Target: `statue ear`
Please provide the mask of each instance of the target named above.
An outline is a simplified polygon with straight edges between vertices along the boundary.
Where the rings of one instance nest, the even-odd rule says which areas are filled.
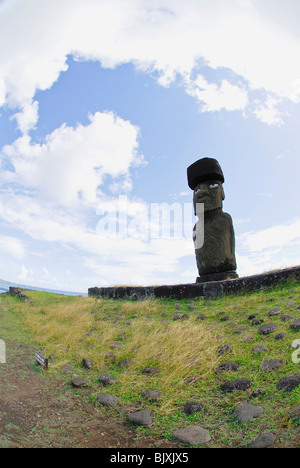
[[[222,200],[226,199],[225,198],[225,193],[222,185],[222,193],[221,191],[222,195]]]

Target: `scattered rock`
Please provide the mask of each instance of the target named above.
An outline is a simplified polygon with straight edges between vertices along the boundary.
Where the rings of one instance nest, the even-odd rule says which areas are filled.
[[[182,320],[186,320],[190,318],[190,315],[186,313],[184,314],[183,314],[181,318]]]
[[[289,417],[293,420],[295,421],[296,420],[300,419],[300,405],[298,405],[289,412]]]
[[[193,414],[194,412],[198,412],[202,410],[204,407],[202,403],[198,402],[187,402],[184,406],[184,412],[187,414]]]
[[[230,318],[230,317],[226,315],[220,318],[221,323],[222,322],[229,320]]]
[[[105,406],[114,406],[118,404],[119,403],[119,399],[116,397],[107,393],[102,393],[97,396],[97,401],[101,404]]]
[[[244,342],[245,342],[253,340],[253,336],[249,335],[248,335],[244,337],[239,341]]]
[[[142,374],[153,375],[158,374],[160,373],[160,369],[156,367],[150,367],[142,369]]]
[[[202,379],[202,377],[198,376],[189,376],[184,379],[185,382],[189,384],[200,382]]]
[[[264,411],[262,407],[249,404],[241,404],[234,410],[233,414],[239,423],[240,422],[247,422],[254,418],[255,418],[262,414]]]
[[[261,318],[254,318],[251,322],[252,325],[258,325],[264,322],[265,321]]]
[[[238,328],[232,331],[234,332],[232,333],[237,334],[241,334],[245,331],[244,330],[243,328]]]
[[[118,364],[119,364],[119,366],[123,368],[127,368],[134,363],[134,360],[129,358],[125,358],[121,360],[120,360]]]
[[[174,322],[175,320],[179,320],[182,319],[183,315],[184,314],[178,313],[176,313],[173,317]]]
[[[248,320],[253,320],[257,315],[257,313],[254,313],[248,316]]]
[[[113,352],[108,352],[105,356],[105,361],[108,362],[115,363],[117,358],[116,354],[112,353]]]
[[[271,333],[272,333],[277,330],[277,325],[272,323],[267,323],[269,324],[262,325],[262,326],[258,328],[259,333],[263,335],[267,335]]]
[[[288,314],[285,314],[280,317],[281,321],[285,322],[293,319],[293,316],[292,316]]]
[[[157,402],[161,397],[161,393],[159,389],[146,389],[142,394],[143,397],[148,399],[153,402]]]
[[[268,351],[268,348],[266,346],[262,345],[257,345],[252,348],[253,353],[258,354],[265,351]]]
[[[108,374],[101,374],[99,377],[98,381],[104,385],[112,385],[114,383],[118,382],[118,379]]]
[[[255,398],[266,394],[266,390],[257,388],[258,389],[255,389],[252,393],[252,397],[254,397]]]
[[[263,361],[260,366],[259,369],[267,372],[276,370],[280,368],[284,363],[279,359],[268,359],[264,361]]]
[[[295,374],[288,376],[279,380],[277,384],[277,388],[278,390],[287,391],[291,391],[298,387],[300,384],[300,374],[297,375]]]
[[[124,346],[124,343],[119,341],[115,341],[117,342],[112,342],[110,346],[111,348],[116,349],[120,348],[120,347]]]
[[[77,377],[73,379],[72,382],[71,382],[74,387],[79,388],[87,385],[87,381],[83,378]]]
[[[232,351],[232,347],[231,345],[227,343],[228,344],[224,344],[218,347],[218,354],[220,355],[224,355],[230,353]]]
[[[118,339],[122,340],[126,340],[126,334],[122,333],[118,335]]]
[[[91,361],[88,359],[83,359],[82,363],[84,367],[88,369],[92,369],[93,365]]]
[[[151,411],[147,410],[141,410],[134,413],[129,414],[129,416],[128,417],[131,422],[135,424],[144,426],[145,425],[151,425],[153,422],[153,415]]]
[[[272,447],[275,441],[275,436],[271,433],[264,433],[259,436],[252,442],[246,447],[249,448],[267,448]]]
[[[282,332],[280,333],[275,336],[275,340],[280,340],[285,339],[283,338],[287,335],[286,334]]]
[[[208,443],[211,439],[210,435],[208,431],[199,426],[195,425],[196,426],[190,426],[182,429],[178,429],[173,432],[173,437],[180,442],[185,444],[192,445],[199,445],[203,444]]]
[[[230,361],[226,361],[226,362],[220,364],[217,368],[215,372],[218,373],[222,372],[235,371],[239,368],[240,364],[238,364],[234,362]]]
[[[270,316],[279,315],[279,314],[282,310],[282,309],[278,307],[276,308],[271,309],[268,315]]]
[[[33,305],[33,301],[32,303],[29,298],[24,294],[20,288],[16,287],[9,287],[9,294],[20,299],[25,302],[31,302],[32,306]]]
[[[205,315],[201,313],[201,315],[200,313],[197,317],[197,320],[205,320],[206,318],[206,316]]]
[[[293,329],[294,330],[300,330],[300,318],[298,319],[297,319],[291,323],[290,323],[289,327]]]
[[[251,387],[251,381],[248,379],[232,379],[234,380],[223,382],[225,383],[221,384],[221,390],[225,391],[232,392],[235,390],[245,391],[246,390]]]
[[[62,371],[66,374],[68,374],[72,372],[72,367],[69,365],[63,365],[61,369],[62,369]]]

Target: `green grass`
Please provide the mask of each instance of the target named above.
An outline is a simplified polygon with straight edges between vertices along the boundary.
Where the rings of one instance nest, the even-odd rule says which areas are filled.
[[[293,340],[300,338],[300,333],[289,328],[291,320],[284,322],[280,319],[283,314],[291,314],[294,320],[300,316],[300,285],[295,281],[289,281],[255,293],[229,296],[211,300],[176,301],[172,300],[117,301],[83,297],[63,296],[40,292],[25,291],[33,305],[6,295],[2,300],[2,308],[8,307],[17,323],[15,333],[22,329],[29,333],[36,346],[41,348],[45,356],[55,355],[55,359],[50,361],[49,374],[71,380],[73,374],[66,376],[61,369],[64,364],[71,365],[74,373],[88,379],[89,397],[95,404],[98,393],[107,392],[119,397],[122,408],[129,409],[150,408],[154,414],[154,424],[149,428],[137,427],[137,435],[149,434],[170,439],[175,428],[198,424],[210,432],[213,441],[208,445],[215,447],[243,447],[263,432],[274,432],[277,446],[294,447],[299,445],[299,421],[291,421],[287,413],[300,403],[299,387],[291,392],[278,391],[276,387],[279,378],[299,373],[299,364],[293,363],[291,357],[293,350],[290,346]],[[259,417],[247,423],[237,423],[231,413],[240,403],[249,403],[263,407],[264,413]],[[251,389],[244,392],[223,393],[220,388],[221,383],[235,378],[246,378],[252,381]],[[279,327],[276,332],[263,337],[247,317],[254,313],[266,323],[273,322]],[[264,372],[259,368],[262,361],[271,358],[281,359],[284,364],[278,371]],[[183,412],[183,405],[188,401],[200,401],[205,408],[201,411],[188,416]],[[161,395],[159,402],[151,403],[141,396],[146,388],[159,388]],[[239,364],[237,372],[215,373],[216,367],[225,361],[233,361]],[[118,382],[108,387],[101,387],[98,378],[103,372],[117,377]],[[229,343],[233,350],[227,355],[218,355],[218,346]],[[146,375],[141,372],[144,367],[156,367],[160,369],[160,374]],[[268,351],[255,355],[251,349],[258,344],[268,346]],[[89,358],[93,364],[92,371],[82,367],[82,358]],[[282,307],[282,313],[269,318],[268,311],[276,307]],[[176,312],[190,315],[186,320],[172,320]],[[258,388],[266,391],[264,395],[254,398],[251,393]],[[131,365],[124,368],[119,365],[121,359],[132,359]],[[200,376],[200,381],[187,383],[186,378]],[[281,332],[285,333],[283,340],[276,340],[275,336]],[[205,320],[196,319],[200,313],[206,316]],[[108,414],[118,415],[113,409]]]

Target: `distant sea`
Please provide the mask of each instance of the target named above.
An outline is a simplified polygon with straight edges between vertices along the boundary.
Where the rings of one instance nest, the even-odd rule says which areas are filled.
[[[43,291],[58,294],[77,296],[86,296],[88,295],[84,293],[65,291],[48,289],[21,284],[11,283],[6,281],[0,280],[0,294],[8,292],[10,287],[17,287],[21,288],[34,290],[39,291]]]

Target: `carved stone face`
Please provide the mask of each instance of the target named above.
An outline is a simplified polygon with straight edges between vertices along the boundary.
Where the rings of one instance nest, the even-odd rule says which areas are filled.
[[[222,203],[225,198],[222,182],[217,180],[211,180],[202,182],[197,185],[194,190],[193,200],[194,206],[195,214],[197,214],[197,203],[204,203],[204,212],[214,210],[218,208],[222,208]]]

